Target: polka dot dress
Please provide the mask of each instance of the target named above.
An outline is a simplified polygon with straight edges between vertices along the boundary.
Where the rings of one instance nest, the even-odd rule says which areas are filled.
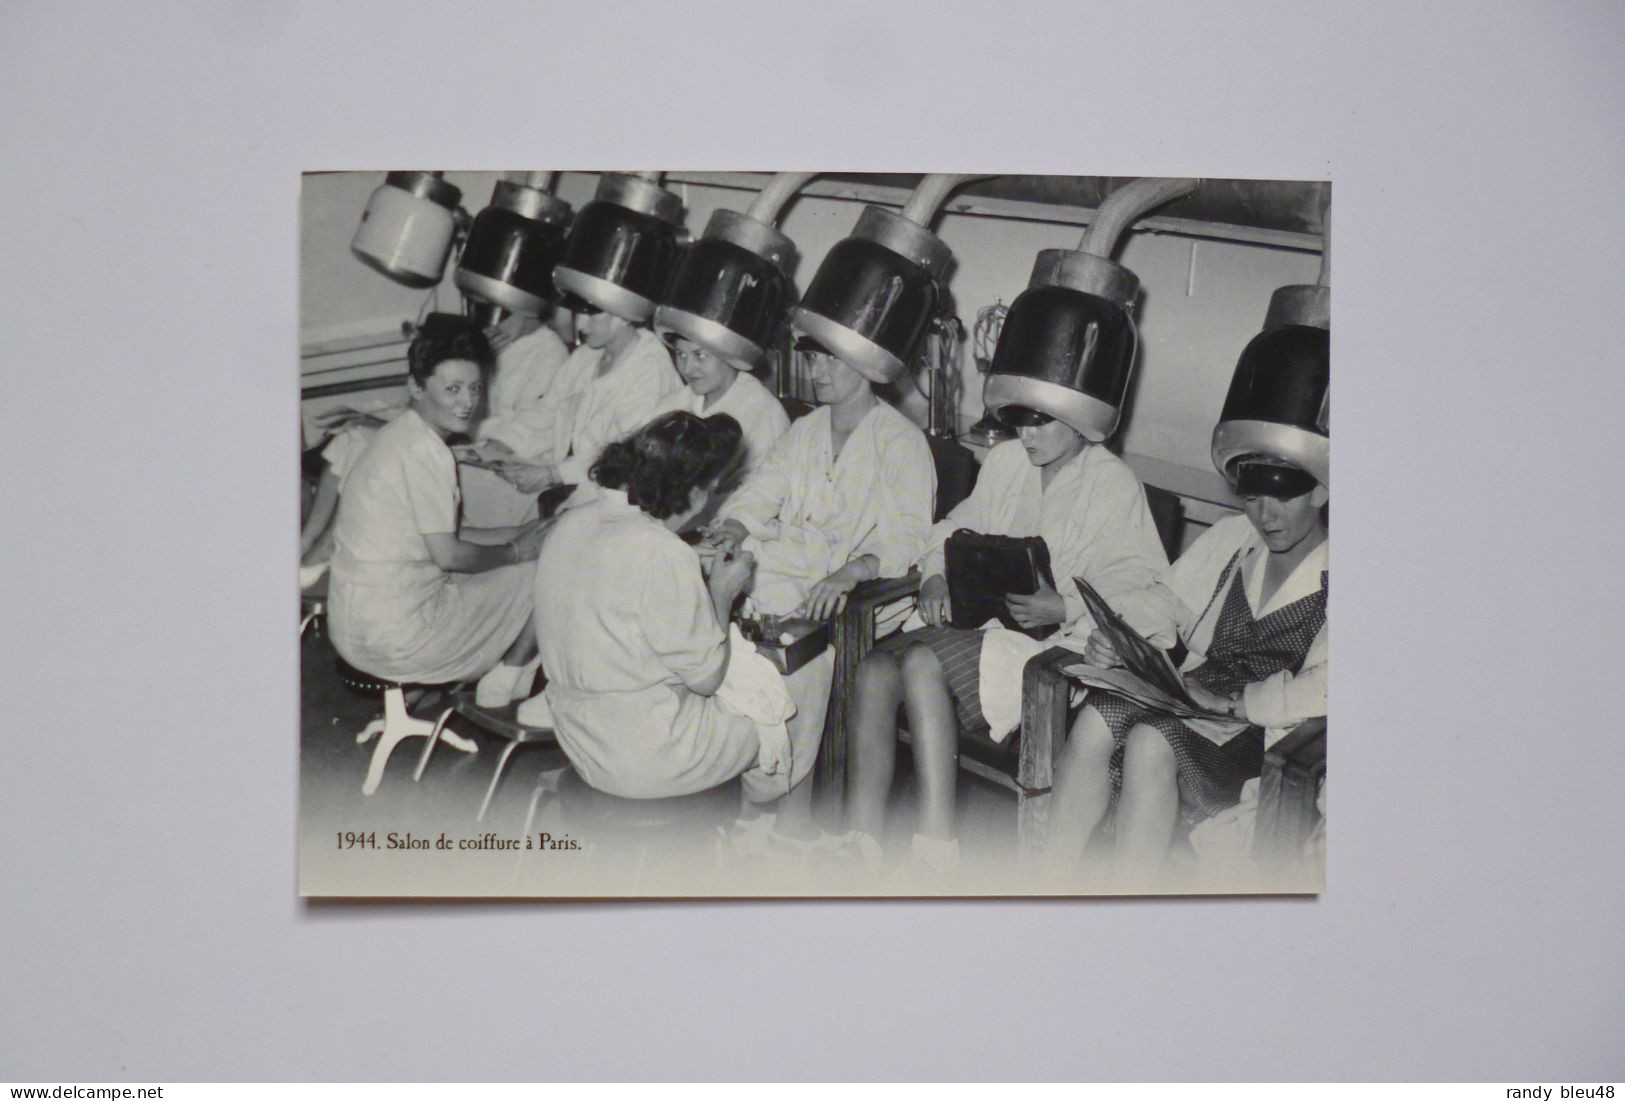
[[[1186,676],[1216,694],[1228,695],[1283,670],[1298,670],[1326,620],[1327,575],[1323,570],[1319,590],[1255,620],[1247,601],[1244,582],[1236,567],[1240,552],[1230,560],[1215,589],[1214,599],[1229,585],[1205,662]],[[1110,770],[1114,805],[1121,788],[1124,749],[1128,732],[1136,725],[1151,725],[1165,736],[1176,758],[1182,815],[1190,822],[1199,821],[1237,803],[1243,783],[1260,774],[1263,757],[1263,728],[1250,725],[1220,747],[1189,728],[1178,718],[1108,693],[1093,693],[1089,702],[1108,724],[1115,741]]]

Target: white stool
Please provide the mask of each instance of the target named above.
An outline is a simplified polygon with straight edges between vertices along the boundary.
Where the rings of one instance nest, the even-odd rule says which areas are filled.
[[[413,776],[415,782],[420,779],[434,746],[442,740],[463,753],[477,753],[477,744],[448,728],[445,724],[455,708],[447,706],[433,722],[412,716],[406,706],[403,685],[366,673],[336,655],[336,671],[341,681],[351,688],[361,691],[379,691],[383,692],[384,714],[367,725],[355,738],[357,745],[378,738],[362,788],[364,795],[371,795],[377,790],[390,755],[400,742],[414,736],[428,739]]]

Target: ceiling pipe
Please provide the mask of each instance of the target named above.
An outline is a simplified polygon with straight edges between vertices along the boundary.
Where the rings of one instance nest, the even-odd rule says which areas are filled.
[[[866,206],[851,234],[831,248],[792,316],[792,328],[852,367],[874,383],[891,383],[904,374],[942,298],[942,284],[953,258],[950,248],[927,227],[952,190],[964,182],[986,177],[960,174],[927,175],[911,195],[901,214],[876,206]]]
[[[1038,254],[1027,289],[1010,305],[984,387],[984,403],[991,414],[1013,405],[1035,410],[1062,421],[1092,442],[1102,442],[1117,431],[1130,388],[1139,338],[1132,314],[1141,285],[1135,273],[1109,258],[1124,231],[1152,208],[1193,192],[1200,182],[1192,178],[1136,179],[1104,199],[1077,249],[1047,249]]]
[[[760,362],[794,295],[790,275],[796,251],[791,240],[773,225],[780,210],[815,173],[780,173],[758,194],[744,214],[723,208],[714,212],[701,239],[688,248],[654,316],[654,327],[669,344],[683,338],[728,362],[733,368],[746,371]]]
[[[1114,192],[1101,204],[1083,236],[1078,250],[1089,255],[1109,258],[1121,234],[1148,211],[1173,200],[1190,194],[1198,188],[1199,180],[1190,178],[1147,178],[1133,181]]]
[[[782,172],[775,175],[756,197],[745,212],[747,216],[769,225],[775,225],[782,209],[800,190],[805,184],[819,174],[814,172]]]
[[[926,229],[953,190],[966,183],[991,177],[986,174],[930,174],[924,178],[911,195],[901,212],[902,217]]]

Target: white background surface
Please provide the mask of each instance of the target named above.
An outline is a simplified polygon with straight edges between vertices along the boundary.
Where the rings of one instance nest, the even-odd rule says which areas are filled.
[[[1619,714],[1620,348],[1625,13],[1608,3],[1280,5],[864,3],[765,5],[642,5],[8,4],[0,13],[3,377],[5,735],[0,776],[0,1078],[44,1081],[326,1078],[893,1077],[1621,1079],[1625,950]],[[1337,460],[1330,889],[1320,901],[307,905],[294,897],[297,199],[300,169],[411,166],[995,171],[1335,178]]]

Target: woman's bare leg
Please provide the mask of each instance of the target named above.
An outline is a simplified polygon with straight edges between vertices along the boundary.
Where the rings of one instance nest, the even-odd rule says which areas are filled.
[[[1116,861],[1116,871],[1120,881],[1142,883],[1154,879],[1162,867],[1177,819],[1179,803],[1176,758],[1165,736],[1153,726],[1137,725],[1128,734],[1124,757],[1123,782],[1118,814]]]
[[[1048,828],[1048,862],[1055,871],[1070,871],[1076,867],[1092,834],[1105,814],[1110,802],[1110,763],[1113,747],[1111,731],[1102,716],[1092,707],[1085,707],[1073,725],[1055,772]]]
[[[897,747],[896,711],[902,700],[902,680],[896,659],[890,653],[871,651],[858,666],[855,692],[849,708],[849,728],[853,743],[848,747],[846,824],[848,829],[865,833],[879,840],[883,835],[887,804],[894,776]]]
[[[917,643],[905,650],[902,662],[903,695],[914,751],[914,762],[920,790],[919,833],[927,837],[943,840],[952,840],[956,796],[958,725],[949,688],[938,655],[926,645]]]

